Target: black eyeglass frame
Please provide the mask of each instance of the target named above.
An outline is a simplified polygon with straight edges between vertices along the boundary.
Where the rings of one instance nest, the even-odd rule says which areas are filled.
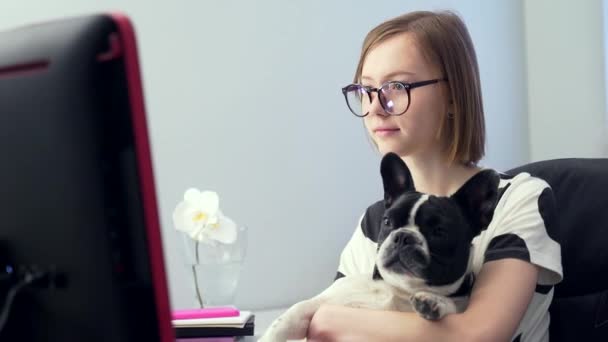
[[[397,81],[390,81],[383,84],[378,88],[368,86],[364,86],[360,84],[349,84],[341,89],[348,107],[352,114],[358,117],[364,117],[368,115],[369,111],[361,115],[356,113],[351,106],[348,100],[347,93],[354,90],[364,89],[368,96],[371,104],[372,100],[371,93],[376,92],[382,108],[387,115],[396,116],[402,115],[408,110],[411,103],[411,90],[420,87],[437,83],[443,81],[447,81],[447,78],[441,78],[435,79],[410,83]],[[381,89],[390,84],[399,84],[405,88],[408,98],[408,102],[407,106],[403,112],[395,114],[392,114],[388,112],[386,103],[384,101],[380,93]]]

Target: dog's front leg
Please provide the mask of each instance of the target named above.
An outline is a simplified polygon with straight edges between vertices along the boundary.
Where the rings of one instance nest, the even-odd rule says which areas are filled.
[[[288,340],[298,340],[305,339],[307,334],[308,328],[314,314],[319,308],[323,302],[322,297],[316,297],[314,298],[297,303],[291,307],[274,321],[266,331],[259,341],[262,342],[284,342]]]

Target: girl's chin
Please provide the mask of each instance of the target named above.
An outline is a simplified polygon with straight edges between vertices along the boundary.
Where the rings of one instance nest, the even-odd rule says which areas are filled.
[[[379,151],[382,155],[384,155],[390,152],[392,152],[398,154],[399,156],[403,156],[408,154],[407,151],[408,149],[403,144],[388,144],[380,142],[380,143],[376,142],[376,145]]]

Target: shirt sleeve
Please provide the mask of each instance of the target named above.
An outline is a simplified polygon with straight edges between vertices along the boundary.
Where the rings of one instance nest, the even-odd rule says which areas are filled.
[[[525,174],[514,178],[512,182],[504,189],[503,198],[498,202],[491,225],[488,227],[491,237],[484,254],[484,263],[505,258],[514,258],[523,260],[539,266],[540,270],[538,283],[544,285],[553,285],[561,281],[563,276],[560,246],[549,234],[557,223],[555,200],[551,189],[545,181]]]
[[[339,263],[336,279],[349,275],[364,274],[371,274],[373,271],[377,246],[375,242],[366,236],[363,231],[362,224],[365,215],[362,215],[356,228],[351,238],[341,253]]]

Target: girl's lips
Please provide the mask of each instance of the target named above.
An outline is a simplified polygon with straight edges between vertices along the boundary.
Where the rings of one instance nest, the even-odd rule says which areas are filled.
[[[374,130],[374,133],[379,136],[390,136],[395,134],[399,132],[401,130],[397,128],[378,128]]]

